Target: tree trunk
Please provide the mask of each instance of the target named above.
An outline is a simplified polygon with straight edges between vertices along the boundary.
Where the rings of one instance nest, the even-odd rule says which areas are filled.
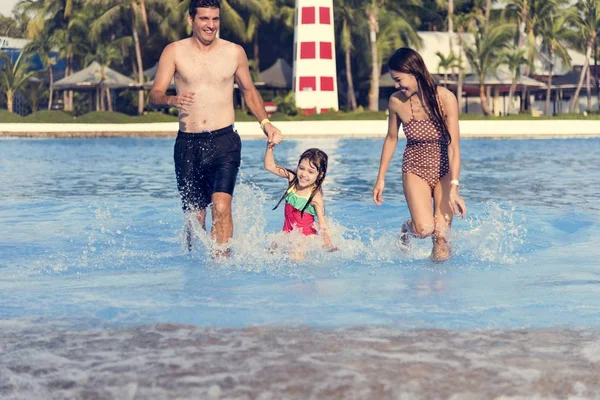
[[[490,116],[490,111],[489,106],[487,102],[486,92],[485,88],[483,84],[480,84],[479,90],[480,94],[480,100],[483,114],[486,116]]]
[[[578,102],[581,89],[583,85],[583,81],[585,77],[586,72],[588,68],[589,61],[589,57],[591,53],[591,46],[588,45],[586,49],[586,58],[584,62],[584,65],[581,72],[577,87],[574,95],[572,101],[569,111],[574,113],[577,106],[577,112],[579,112]]]
[[[14,111],[13,108],[14,95],[12,90],[8,88],[7,93],[7,107],[8,111],[12,113]]]
[[[70,111],[69,104],[69,95],[68,91],[64,90],[63,91],[63,110],[66,111]],[[69,53],[66,58],[65,78],[66,76],[67,78],[70,74],[69,65],[69,55],[70,57]]]
[[[357,108],[357,102],[354,90],[353,78],[352,74],[351,57],[349,45],[345,52],[345,65],[346,69],[347,89],[347,100],[349,108],[354,112]]]
[[[591,113],[592,108],[591,97],[591,85],[590,68],[588,68],[586,74],[586,86],[587,106],[587,111]]]
[[[49,77],[49,93],[48,110],[51,110],[52,108],[53,96],[53,74],[52,67],[50,66],[48,67]]]
[[[519,49],[522,49],[523,40],[527,35],[528,37],[533,30],[531,23],[527,24],[527,20],[529,11],[528,7],[524,7],[523,14],[523,20],[521,24],[522,30],[522,34],[519,38],[520,42]],[[520,110],[521,112],[525,111],[529,109],[529,103],[528,88],[524,86],[521,91],[521,99]],[[530,66],[533,62],[532,58],[529,53],[527,56],[528,62],[525,67],[524,76],[529,77],[531,70]]]
[[[458,113],[460,114],[462,113],[463,105],[462,97],[463,87],[463,76],[462,71],[459,70],[458,75],[457,90],[457,94],[456,94],[458,102]]]
[[[454,4],[454,0],[448,0],[448,21],[449,45],[450,53],[453,53],[453,37],[454,28],[453,24]]]
[[[596,43],[594,46],[594,79],[596,83],[596,96],[598,99],[598,110],[600,113],[600,85],[598,82],[598,45],[597,40],[598,42],[598,38],[596,38]]]
[[[259,78],[260,68],[260,61],[259,46],[258,31],[258,27],[257,25],[253,39],[253,52],[256,71],[256,78]]]
[[[545,112],[543,113],[547,116],[551,115],[550,114],[550,110],[551,92],[551,87],[552,83],[553,73],[552,66],[549,72],[549,76],[547,86],[548,84],[546,95]]]
[[[100,87],[99,91],[100,95],[100,111],[106,111],[106,103],[105,89],[104,87]]]
[[[139,0],[142,19],[146,35],[149,35],[149,28],[146,9],[145,0]]]
[[[371,8],[367,13],[369,26],[371,53],[371,60],[372,66],[371,73],[369,95],[368,93],[369,101],[369,111],[379,111],[379,81],[380,69],[378,55],[377,44],[378,20],[376,8]]]
[[[491,7],[491,0],[486,0],[485,17],[485,24],[484,31],[487,32],[490,23]]]
[[[458,54],[459,59],[458,78],[457,87],[457,91],[456,95],[458,103],[458,113],[461,114],[462,112],[462,103],[463,81],[462,61],[463,45],[464,47],[463,38],[463,29],[459,27],[459,56]]]
[[[141,49],[138,34],[133,21],[132,22],[132,29],[135,47],[137,66],[138,72],[137,70],[138,83],[140,86],[140,90],[138,92],[138,115],[142,115],[144,110],[144,91],[141,87],[143,84],[143,65],[142,60]]]
[[[68,107],[68,111],[72,111],[74,110],[73,97],[73,90],[69,90],[68,93],[68,97],[67,101]],[[68,72],[70,76],[73,72],[73,54],[71,51],[68,56]]]
[[[112,103],[112,99],[110,89],[108,88],[105,89],[106,93],[106,97],[108,109],[108,111],[113,111]]]
[[[509,103],[508,107],[507,114],[511,114],[514,109],[514,94],[516,90],[517,82],[518,78],[517,77],[518,70],[516,70],[511,82],[511,86],[510,86],[508,98],[509,98]],[[519,68],[519,66],[516,67]]]

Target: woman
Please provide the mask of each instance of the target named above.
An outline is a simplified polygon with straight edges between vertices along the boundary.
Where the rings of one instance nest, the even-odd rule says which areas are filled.
[[[448,259],[451,253],[448,241],[448,232],[451,225],[453,215],[464,217],[466,213],[466,206],[458,191],[460,170],[460,159],[458,113],[457,98],[448,90],[435,84],[420,55],[412,49],[400,48],[389,58],[388,67],[397,90],[390,98],[388,108],[389,112],[388,131],[383,147],[377,181],[373,189],[373,200],[378,205],[382,204],[386,173],[398,142],[398,133],[401,123],[407,139],[407,144],[404,154],[402,170],[403,187],[411,218],[403,223],[400,238],[403,245],[407,245],[411,236],[421,238],[433,236],[432,260],[440,261]]]

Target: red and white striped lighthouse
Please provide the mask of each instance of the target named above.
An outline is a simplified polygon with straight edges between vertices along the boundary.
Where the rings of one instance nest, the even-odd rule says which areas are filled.
[[[294,45],[294,87],[296,106],[307,114],[325,112],[330,109],[339,110],[338,99],[337,76],[335,54],[335,41],[333,11],[333,0],[296,0],[296,11]]]

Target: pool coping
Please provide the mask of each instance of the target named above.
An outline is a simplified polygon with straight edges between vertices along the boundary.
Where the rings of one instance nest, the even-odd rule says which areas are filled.
[[[128,137],[166,138],[175,137],[178,127],[177,122],[165,123],[117,124],[98,124],[60,123],[56,124],[36,123],[0,123],[0,137],[9,138],[73,138]],[[495,139],[518,138],[563,138],[600,137],[600,120],[528,120],[524,121],[510,120],[477,121],[468,120],[460,122],[461,138],[491,138]],[[281,121],[273,123],[289,138],[381,138],[385,136],[388,124],[386,120],[352,120],[336,121],[329,120],[325,121]],[[237,122],[235,125],[242,138],[261,138],[265,136],[256,122]]]

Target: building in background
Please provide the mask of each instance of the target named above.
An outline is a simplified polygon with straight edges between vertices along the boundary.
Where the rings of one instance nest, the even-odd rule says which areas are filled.
[[[294,45],[293,89],[297,108],[302,110],[307,114],[326,112],[331,109],[339,110],[338,100],[337,73],[335,55],[335,40],[333,10],[333,0],[296,0],[296,7]]]

